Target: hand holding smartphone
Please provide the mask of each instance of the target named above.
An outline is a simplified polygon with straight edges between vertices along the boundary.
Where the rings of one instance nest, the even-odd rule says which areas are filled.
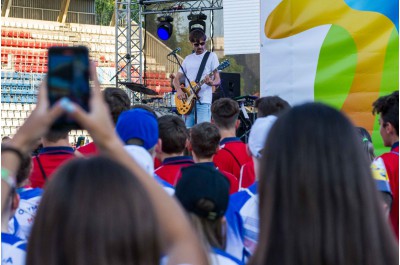
[[[88,102],[90,97],[89,74],[89,56],[88,49],[83,46],[79,46],[75,47],[50,47],[48,53],[48,77],[47,81],[49,102],[52,107],[59,99],[64,97],[68,98],[72,101],[81,106],[85,111],[89,111]],[[80,129],[80,126],[76,123],[74,119],[66,115],[64,115],[54,122],[51,128],[53,130]]]

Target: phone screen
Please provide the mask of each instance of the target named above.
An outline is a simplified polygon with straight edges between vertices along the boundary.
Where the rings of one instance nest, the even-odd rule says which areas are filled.
[[[48,64],[48,78],[47,82],[48,88],[48,94],[51,106],[60,99],[66,97],[78,104],[88,112],[88,101],[90,96],[89,77],[89,57],[87,48],[82,46],[77,47],[53,47],[49,49]],[[66,115],[64,115],[53,124],[52,129],[79,129],[78,124],[71,118]]]

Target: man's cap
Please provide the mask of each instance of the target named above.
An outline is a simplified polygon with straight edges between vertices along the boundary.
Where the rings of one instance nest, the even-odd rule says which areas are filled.
[[[175,195],[187,212],[191,212],[199,216],[213,221],[224,215],[228,206],[229,198],[229,192],[230,184],[227,178],[223,174],[213,167],[208,165],[199,165],[197,164],[181,169],[182,175],[176,186]]]
[[[158,125],[156,117],[151,113],[143,109],[136,108],[138,109],[134,109],[122,112],[120,115],[116,125],[116,131],[120,137],[126,144],[128,140],[136,138],[143,141],[143,147],[147,150],[151,148],[157,143],[159,134],[158,133]]]
[[[266,140],[270,130],[277,119],[277,117],[273,115],[270,115],[265,117],[257,118],[253,125],[252,125],[248,141],[248,146],[251,153],[253,157],[260,158],[261,156],[261,151],[263,150],[265,143]]]

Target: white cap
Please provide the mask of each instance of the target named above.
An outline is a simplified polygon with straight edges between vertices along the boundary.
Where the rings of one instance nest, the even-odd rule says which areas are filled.
[[[152,157],[148,151],[144,148],[140,146],[134,145],[125,145],[124,147],[125,149],[130,155],[139,165],[143,169],[151,176],[153,177],[154,173],[154,162]]]
[[[251,153],[253,157],[260,158],[261,156],[261,151],[264,147],[268,134],[273,125],[277,119],[277,117],[273,115],[270,115],[265,117],[257,118],[253,125],[252,125],[248,141],[248,146]]]

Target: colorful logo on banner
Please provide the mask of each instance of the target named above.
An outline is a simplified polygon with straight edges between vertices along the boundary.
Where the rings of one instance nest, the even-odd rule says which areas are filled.
[[[398,12],[399,8],[398,1],[336,0],[327,1],[321,0],[283,0],[272,11],[265,22],[264,32],[266,37],[270,39],[281,39],[290,37],[319,26],[331,25],[322,43],[319,53],[315,76],[314,89],[314,100],[327,103],[345,112],[357,125],[366,128],[369,132],[374,131],[373,138],[379,138],[379,126],[376,119],[371,112],[373,102],[380,96],[388,94],[399,88],[398,65]]]

